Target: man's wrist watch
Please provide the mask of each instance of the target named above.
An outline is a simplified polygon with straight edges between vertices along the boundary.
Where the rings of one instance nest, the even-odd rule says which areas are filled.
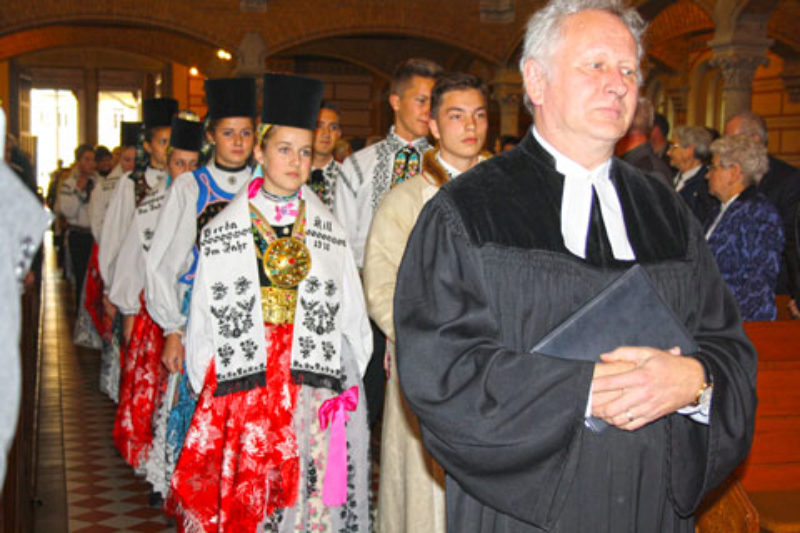
[[[703,375],[704,382],[698,391],[694,401],[691,405],[699,408],[700,413],[706,416],[709,415],[711,400],[713,392],[713,383],[708,366],[702,359],[696,358],[703,368],[704,376]]]
[[[697,407],[699,411],[702,415],[707,416],[710,414],[711,399],[713,394],[713,383],[704,382],[702,386],[698,391],[696,398],[692,405],[693,407]]]
[[[704,382],[700,389],[698,391],[695,399],[691,406],[696,407],[702,404],[705,397],[709,395],[709,391],[712,389],[712,385],[708,382]]]

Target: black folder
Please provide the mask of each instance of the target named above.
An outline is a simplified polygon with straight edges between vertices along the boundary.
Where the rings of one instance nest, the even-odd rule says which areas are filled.
[[[634,265],[544,337],[532,348],[531,352],[556,358],[597,362],[600,356],[621,346],[646,346],[666,350],[678,346],[683,354],[697,353],[698,348],[693,338],[659,294],[646,270],[639,265]],[[604,421],[593,417],[587,420],[587,426],[599,433],[608,426]]]

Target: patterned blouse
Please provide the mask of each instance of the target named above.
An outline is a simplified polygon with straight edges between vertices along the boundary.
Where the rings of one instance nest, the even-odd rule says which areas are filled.
[[[738,303],[743,321],[772,320],[776,319],[775,293],[784,245],[783,225],[777,209],[752,186],[739,195],[725,212],[708,239],[708,243],[723,277]]]

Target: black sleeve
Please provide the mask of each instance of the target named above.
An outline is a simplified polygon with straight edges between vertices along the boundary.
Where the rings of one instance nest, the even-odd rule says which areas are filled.
[[[479,248],[471,245],[446,192],[441,190],[424,208],[411,235],[399,270],[394,304],[398,371],[401,384],[413,411],[419,416],[425,446],[465,491],[488,506],[531,524],[545,525],[548,511],[565,497],[577,465],[580,437],[594,365],[523,353],[502,345],[500,315],[489,307],[486,286],[509,281],[492,279],[492,273],[484,271]],[[523,298],[537,298],[536,294],[519,294]]]
[[[755,389],[757,362],[755,350],[744,332],[736,303],[719,272],[698,225],[694,224],[691,235],[696,256],[697,294],[695,338],[700,348],[700,353],[696,355],[710,374],[714,387],[709,425],[698,424],[685,416],[670,415],[670,492],[678,512],[685,516],[694,512],[708,492],[723,482],[748,454],[753,435],[756,402]]]

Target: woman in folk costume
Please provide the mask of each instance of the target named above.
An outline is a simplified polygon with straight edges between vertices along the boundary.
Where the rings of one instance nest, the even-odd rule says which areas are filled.
[[[475,76],[459,73],[449,73],[438,77],[431,94],[430,131],[438,142],[436,147],[424,153],[421,173],[397,185],[384,197],[373,218],[365,249],[364,286],[370,315],[384,332],[388,339],[386,363],[388,377],[382,431],[381,461],[378,506],[378,530],[384,533],[424,531],[434,533],[445,533],[444,473],[441,467],[424,449],[416,416],[411,412],[401,391],[394,359],[394,343],[393,304],[397,272],[408,238],[425,203],[433,197],[441,186],[486,158],[488,154],[481,151],[485,143],[488,123],[486,102],[487,90],[483,82]]]
[[[108,175],[99,179],[94,188],[91,196],[89,209],[91,229],[95,242],[90,259],[86,277],[84,293],[84,306],[90,317],[95,329],[103,340],[103,351],[110,342],[112,321],[114,317],[105,312],[107,297],[104,299],[104,284],[99,270],[98,255],[103,223],[113,191],[123,175],[133,170],[135,161],[137,139],[142,126],[142,122],[121,122],[120,141],[121,152],[119,161]]]
[[[166,438],[169,413],[174,403],[177,381],[170,376],[169,381],[161,360],[162,349],[157,349],[150,352],[140,351],[137,360],[132,389],[135,398],[149,398],[150,393],[155,392],[159,400],[155,411],[152,416],[152,442],[146,454],[146,460],[143,466],[145,478],[152,486],[150,504],[160,505],[167,493],[172,469],[169,465]],[[197,167],[203,144],[204,130],[203,125],[193,113],[186,113],[183,118],[176,117],[173,121],[168,160],[168,180],[170,184],[180,175],[193,172]],[[153,330],[163,335],[163,331],[148,312],[140,310],[134,329],[134,335],[141,331]],[[134,403],[131,419],[136,428],[139,416],[146,421],[147,414],[140,405]],[[159,376],[160,387],[155,390],[151,388],[149,378],[155,375]],[[159,223],[169,202],[165,200],[158,217]],[[139,383],[143,383],[147,395],[139,393]],[[146,287],[146,276],[149,271],[145,268],[143,278]],[[149,249],[145,256],[145,264],[149,259]],[[147,308],[146,299],[143,292],[142,298]],[[156,343],[163,348],[163,340]],[[142,403],[149,409],[153,406]],[[162,393],[166,383],[166,392]],[[145,430],[147,426],[138,426]]]
[[[120,400],[116,415],[114,430],[115,443],[124,459],[140,472],[148,464],[153,444],[154,424],[165,386],[167,375],[160,361],[164,333],[151,318],[144,303],[145,263],[154,227],[165,204],[166,190],[159,193],[152,191],[139,205],[118,257],[119,263],[111,290],[110,299],[125,314],[136,311],[130,341],[126,347],[120,390]],[[202,122],[173,116],[167,164],[167,187],[171,178],[196,167],[202,140]],[[159,490],[154,490],[154,495],[167,493],[162,482]],[[155,453],[157,457],[163,455],[163,441]]]
[[[342,229],[327,208],[305,184],[310,174],[312,136],[322,95],[322,82],[296,76],[269,74],[264,79],[264,106],[260,139],[255,152],[259,164],[250,183],[201,233],[199,264],[192,297],[186,352],[186,369],[193,387],[202,392],[172,480],[168,509],[177,516],[182,530],[211,532],[300,531],[370,531],[368,492],[368,431],[360,381],[371,349],[371,333],[358,274]]]
[[[167,428],[166,484],[177,460],[193,414],[196,398],[188,384],[188,379],[182,371],[184,355],[182,336],[185,330],[192,285],[197,265],[197,237],[205,224],[224,208],[239,190],[249,182],[252,171],[249,165],[255,141],[256,87],[253,78],[222,78],[206,80],[205,86],[208,109],[206,139],[214,149],[208,164],[176,177],[172,185],[148,251],[145,299],[147,307],[154,321],[163,329],[165,338],[162,360],[170,373],[167,396],[172,399]]]
[[[126,318],[134,316],[129,342],[126,347],[114,433],[115,443],[123,458],[136,469],[144,465],[153,436],[152,421],[165,384],[166,376],[160,360],[163,343],[163,332],[151,318],[144,303],[145,269],[146,256],[158,217],[165,202],[170,173],[176,174],[195,167],[202,142],[202,123],[173,116],[167,159],[168,174],[161,187],[151,189],[137,205],[132,223],[120,249],[109,298]]]
[[[108,350],[104,350],[101,366],[100,388],[117,403],[119,393],[120,375],[125,346],[129,340],[135,312],[124,318],[108,297],[110,292],[120,249],[133,219],[137,206],[148,192],[166,189],[167,146],[169,142],[171,121],[177,110],[177,101],[170,98],[156,98],[142,101],[144,125],[140,132],[136,147],[136,160],[134,170],[124,175],[119,181],[112,194],[104,219],[101,231],[101,243],[98,253],[98,264],[104,287],[104,298],[106,305],[106,313],[113,318],[111,338]]]

